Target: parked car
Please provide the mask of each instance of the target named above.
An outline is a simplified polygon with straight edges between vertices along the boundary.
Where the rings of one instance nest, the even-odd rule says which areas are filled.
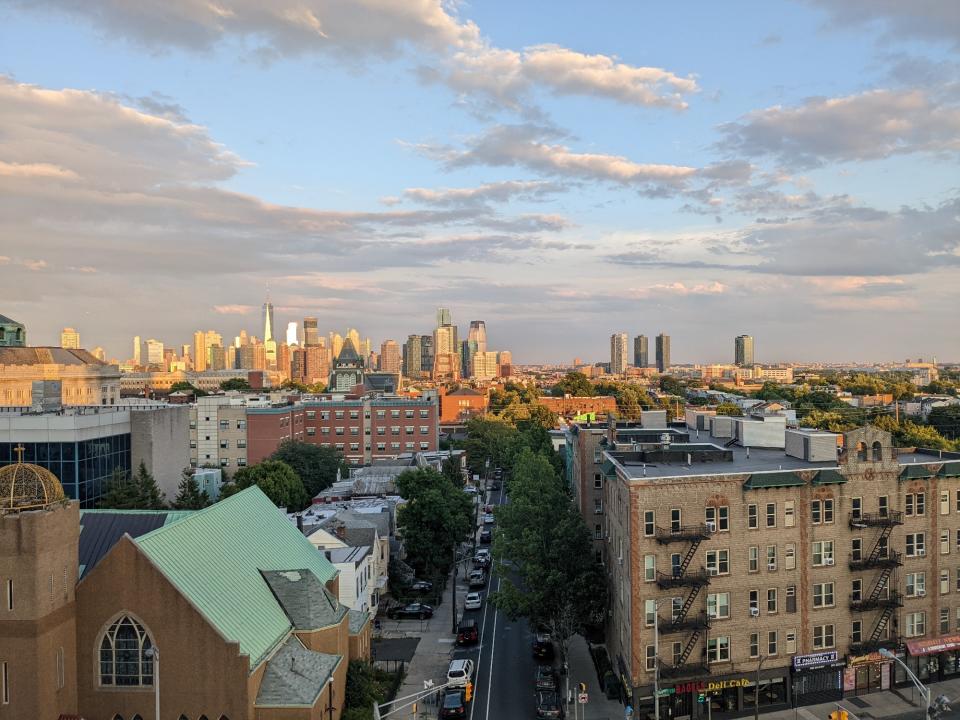
[[[468,586],[471,588],[481,588],[486,586],[487,578],[485,571],[481,569],[477,569],[470,572],[468,579]]]
[[[472,485],[466,485],[463,489],[466,493],[475,495],[479,493],[479,489]]]
[[[479,631],[477,623],[474,618],[466,618],[461,620],[458,629],[456,643],[462,646],[476,644],[479,640]]]
[[[542,691],[557,690],[558,686],[556,674],[552,666],[548,665],[538,665],[535,677],[535,690]]]
[[[477,610],[482,608],[483,600],[481,593],[477,592],[471,592],[466,595],[464,606],[465,610]]]
[[[539,691],[536,695],[536,717],[540,720],[562,720],[564,713],[563,707],[559,693],[550,689],[549,691]]]
[[[411,590],[416,591],[431,591],[433,588],[433,583],[429,581],[421,580],[415,580],[411,585]]]
[[[536,633],[533,645],[533,656],[539,659],[552,659],[554,656],[554,648],[551,636],[547,633]]]
[[[438,717],[442,719],[451,718],[463,718],[467,715],[467,710],[464,691],[458,688],[448,688],[445,693],[441,701]]]
[[[473,559],[473,564],[477,567],[486,568],[490,566],[492,559],[489,548],[482,548],[477,550],[475,557]]]
[[[484,512],[487,513],[492,513],[494,508],[494,506],[490,504],[486,504],[484,507]]]
[[[491,525],[495,523],[495,516],[491,513],[485,513],[483,516],[483,525]]]
[[[472,679],[474,667],[473,661],[469,659],[456,659],[451,661],[448,668],[447,679],[448,684],[455,686],[466,686],[468,682]]]
[[[482,544],[490,544],[492,541],[492,530],[484,528],[480,533],[479,538],[479,542]]]
[[[395,619],[414,618],[423,620],[432,617],[434,611],[432,607],[423,603],[412,603],[404,606],[400,605],[390,608],[387,612],[388,617]]]
[[[498,480],[494,480],[490,485],[490,490],[493,491],[499,491],[501,488],[501,482]]]

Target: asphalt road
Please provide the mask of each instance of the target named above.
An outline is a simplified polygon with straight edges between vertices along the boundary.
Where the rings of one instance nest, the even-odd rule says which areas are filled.
[[[479,619],[481,640],[477,647],[456,650],[454,657],[471,658],[476,665],[474,681],[474,698],[469,709],[468,720],[530,720],[535,717],[534,677],[537,664],[532,655],[533,635],[524,619],[512,622],[485,600],[489,592],[499,588],[500,579],[494,570],[484,594],[484,608],[469,613]],[[501,504],[507,501],[502,489],[489,502],[494,505]]]

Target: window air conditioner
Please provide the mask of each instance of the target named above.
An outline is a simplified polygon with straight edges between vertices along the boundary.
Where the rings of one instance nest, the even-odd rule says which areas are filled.
[[[712,521],[708,521],[707,523],[706,521],[706,528],[708,533],[715,533],[716,531],[716,523]]]
[[[759,608],[755,607],[751,607],[749,608],[750,616],[753,617],[758,617],[760,613]]]
[[[711,576],[715,576],[719,575],[719,572],[717,568],[708,568],[708,574]]]
[[[775,571],[777,568],[777,564],[774,562],[770,562],[767,567],[769,571]]]
[[[916,597],[921,598],[925,597],[926,594],[924,590],[918,590],[916,593]]]
[[[921,548],[916,551],[916,556],[919,557],[924,557],[925,555],[925,549]]]
[[[833,558],[826,558],[824,564],[827,566],[832,566],[836,563],[835,562]]]

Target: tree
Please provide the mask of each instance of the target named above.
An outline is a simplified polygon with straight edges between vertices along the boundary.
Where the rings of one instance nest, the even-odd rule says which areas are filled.
[[[467,457],[467,465],[472,474],[483,474],[488,467],[508,467],[512,459],[513,450],[518,434],[515,427],[501,417],[471,418],[467,424],[468,437],[464,444]]]
[[[226,380],[220,384],[220,389],[224,391],[246,391],[251,389],[249,382],[243,378],[231,378]]]
[[[178,487],[178,495],[171,504],[172,508],[180,510],[197,510],[208,506],[212,503],[206,490],[201,491],[197,482],[190,470],[184,471],[182,479]]]
[[[236,472],[233,482],[221,488],[221,498],[230,496],[239,491],[255,485],[259,487],[275,505],[293,510],[301,510],[309,500],[303,484],[296,472],[286,463],[276,460],[266,460],[255,465],[242,468]]]
[[[463,472],[461,469],[459,459],[451,456],[443,461],[441,473],[454,485],[461,488],[465,485],[465,480]]]
[[[419,572],[428,577],[443,574],[452,562],[453,551],[457,544],[467,539],[474,527],[473,499],[459,487],[455,486],[446,476],[430,468],[405,471],[398,476],[396,483],[397,491],[407,501],[398,510],[397,527],[402,536],[407,554],[407,562]]]
[[[162,509],[166,507],[163,495],[157,486],[153,477],[147,470],[145,464],[142,460],[133,478],[121,471],[115,470],[108,486],[108,490],[101,499],[100,507],[106,509]]]
[[[172,384],[170,388],[170,393],[179,392],[183,392],[192,394],[196,397],[200,397],[208,395],[207,392],[197,388],[187,381],[179,381]]]
[[[589,397],[595,395],[595,388],[592,382],[583,373],[574,371],[566,374],[550,391],[552,396],[561,397],[567,395],[585,397]]]
[[[345,467],[342,455],[336,449],[293,440],[285,440],[268,459],[284,462],[294,470],[302,482],[305,491],[310,499],[329,487],[337,480],[339,472]]]
[[[345,690],[343,720],[372,720],[373,716],[372,710],[374,703],[380,704],[387,700],[397,678],[396,674],[376,667],[369,661],[355,659],[350,661],[347,671]]]
[[[944,438],[955,439],[960,438],[960,405],[950,405],[933,408],[930,412],[927,419],[928,424],[938,431]]]
[[[740,406],[733,403],[720,403],[716,408],[716,414],[719,415],[741,417],[744,413]]]

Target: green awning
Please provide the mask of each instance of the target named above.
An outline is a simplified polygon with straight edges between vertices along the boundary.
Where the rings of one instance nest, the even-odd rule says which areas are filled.
[[[832,469],[826,469],[818,471],[811,483],[815,485],[822,485],[843,484],[847,482],[847,480],[838,470]]]
[[[924,479],[930,478],[934,476],[934,472],[929,470],[926,466],[918,464],[902,465],[899,480]]]
[[[795,473],[788,471],[773,471],[775,472],[757,473],[752,474],[743,484],[743,489],[747,490],[802,486],[807,483]]]
[[[960,477],[960,460],[952,461],[945,462],[938,473],[938,477]]]
[[[611,477],[615,475],[615,466],[613,462],[608,458],[604,462],[601,468],[601,473],[606,477]]]

